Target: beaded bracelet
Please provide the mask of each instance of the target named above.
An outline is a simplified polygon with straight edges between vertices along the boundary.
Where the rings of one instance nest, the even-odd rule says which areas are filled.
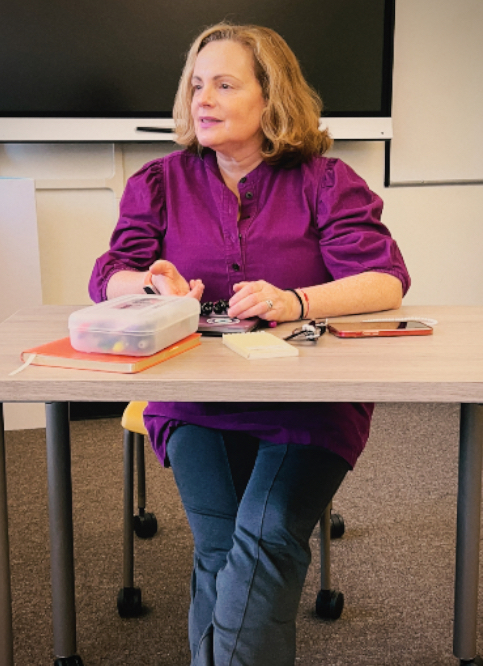
[[[208,316],[212,314],[219,315],[227,315],[227,311],[229,306],[229,300],[219,300],[215,302],[207,302],[201,303],[201,314],[204,316]]]
[[[287,291],[292,293],[295,295],[299,302],[301,310],[299,319],[302,319],[304,316],[304,305],[302,299],[296,290],[292,289],[288,289],[284,291]]]

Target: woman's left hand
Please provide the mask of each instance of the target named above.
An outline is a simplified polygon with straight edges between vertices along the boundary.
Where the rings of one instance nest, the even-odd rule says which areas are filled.
[[[253,317],[258,317],[265,320],[280,322],[297,320],[300,316],[300,305],[293,293],[279,289],[264,280],[249,282],[241,282],[234,285],[234,294],[229,302],[228,316],[243,319]]]

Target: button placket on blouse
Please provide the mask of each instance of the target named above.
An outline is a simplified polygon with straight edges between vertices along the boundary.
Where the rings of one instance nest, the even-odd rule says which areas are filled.
[[[251,176],[240,179],[238,187],[240,196],[240,213],[238,221],[238,235],[243,264],[242,263],[244,274],[246,269],[246,236],[257,210],[256,185],[255,179]],[[254,279],[245,275],[244,280]]]
[[[226,268],[227,272],[229,293],[232,294],[232,289],[234,284],[244,279],[244,274],[240,243],[238,235],[237,221],[238,213],[238,201],[234,193],[226,187],[223,192],[223,198],[221,210],[221,220],[224,243]]]
[[[239,238],[244,240],[246,232],[256,211],[256,192],[255,183],[245,176],[239,182],[239,189],[241,205],[240,208],[240,215],[238,225]]]

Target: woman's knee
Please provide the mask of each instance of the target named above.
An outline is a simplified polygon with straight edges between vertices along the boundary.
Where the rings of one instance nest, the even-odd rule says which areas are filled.
[[[267,446],[262,444],[253,475],[240,507],[237,521],[243,530],[251,530],[266,542],[285,547],[294,543],[305,547],[317,522],[341,483],[349,467],[345,460],[318,447],[302,445],[275,445]]]

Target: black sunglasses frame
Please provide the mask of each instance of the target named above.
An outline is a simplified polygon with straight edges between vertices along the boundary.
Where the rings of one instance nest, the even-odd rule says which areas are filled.
[[[317,322],[316,320],[312,320],[309,322],[304,324],[300,327],[294,329],[290,335],[284,338],[285,341],[293,340],[297,340],[317,342],[320,337],[325,334],[327,327],[326,321]]]

